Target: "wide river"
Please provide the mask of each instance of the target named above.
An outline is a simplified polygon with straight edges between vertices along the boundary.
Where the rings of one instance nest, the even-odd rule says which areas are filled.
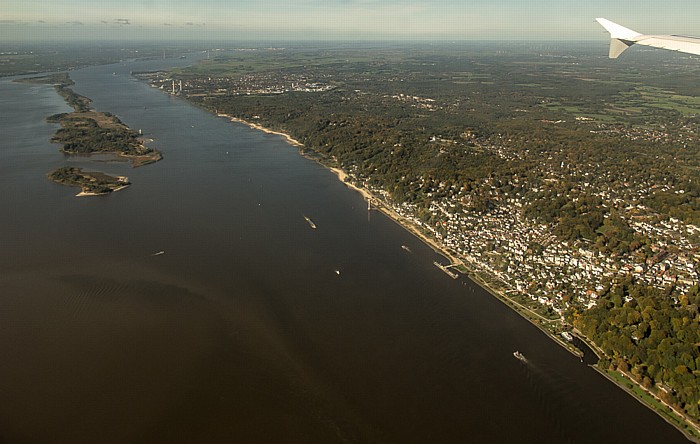
[[[125,163],[65,157],[49,140],[56,128],[44,118],[70,109],[51,87],[0,81],[0,388],[0,443],[286,442],[499,443],[687,442],[679,432],[555,343],[492,296],[466,279],[453,280],[431,263],[439,256],[380,212],[368,213],[365,201],[324,168],[304,158],[280,138],[227,121],[133,79],[129,72],[192,63],[190,59],[123,63],[72,71],[76,91],[93,99],[95,109],[112,112],[150,139],[165,155],[160,163],[134,169]],[[64,164],[130,176],[133,186],[105,197],[74,197],[78,190],[49,182],[45,173]],[[527,356],[528,364],[513,358],[515,349]],[[304,216],[317,223],[312,230]]]

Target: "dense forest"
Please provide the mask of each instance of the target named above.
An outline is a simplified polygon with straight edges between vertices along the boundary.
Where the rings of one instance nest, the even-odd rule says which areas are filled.
[[[630,280],[606,289],[595,308],[574,314],[574,325],[604,350],[607,356],[601,364],[612,369],[618,369],[630,375],[647,389],[651,389],[661,382],[656,393],[663,399],[695,418],[700,417],[700,356],[698,352],[700,341],[700,330],[698,326],[700,295],[697,285],[676,302],[665,291],[633,284]]]

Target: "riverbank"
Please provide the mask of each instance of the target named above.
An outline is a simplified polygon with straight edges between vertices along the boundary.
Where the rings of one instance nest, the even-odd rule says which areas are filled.
[[[348,180],[349,174],[340,168],[327,165],[322,162],[317,158],[302,153],[305,157],[318,163],[333,172],[343,184],[352,190],[358,193],[366,200],[373,204],[374,208],[386,215],[392,220],[417,237],[439,254],[447,258],[450,262],[450,266],[464,265],[463,261],[454,256],[435,240],[427,236],[412,222],[395,211],[369,190],[354,183]],[[230,121],[243,124],[253,129],[259,130],[268,134],[280,135],[286,142],[293,146],[302,148],[305,145],[287,133],[272,130],[261,125],[226,114],[218,113],[217,116],[228,118]]]
[[[417,237],[437,253],[448,259],[451,267],[464,265],[463,261],[452,254],[441,245],[437,241],[426,235],[411,221],[407,218],[399,214],[377,196],[367,189],[347,180],[350,176],[343,170],[337,167],[328,166],[317,160],[307,156],[309,158],[316,161],[323,166],[329,169],[337,176],[339,180],[349,188],[363,196],[370,204],[374,204],[374,208],[381,212],[402,227]]]
[[[576,357],[583,359],[583,352],[570,342],[562,340],[559,335],[564,330],[562,319],[548,319],[523,305],[507,295],[508,289],[502,289],[491,283],[495,278],[475,265],[458,257],[449,251],[437,240],[424,233],[413,221],[399,214],[379,197],[367,189],[351,181],[351,176],[345,171],[338,167],[325,164],[317,157],[308,155],[301,150],[301,154],[309,159],[317,162],[335,174],[339,180],[349,188],[357,192],[373,204],[375,208],[422,241],[437,253],[450,260],[450,266],[454,266],[478,285],[487,291],[536,327],[556,343]],[[233,121],[270,134],[280,135],[293,146],[304,147],[302,143],[282,131],[274,131],[257,124],[223,114],[218,114]],[[684,417],[677,415],[675,421],[660,414],[667,422],[675,427],[687,437],[698,443],[693,433],[688,431],[688,426]],[[637,400],[653,410],[658,411],[655,407],[634,392],[629,390],[623,385],[616,382],[618,386],[634,396]],[[596,366],[591,366],[597,371],[604,373]]]
[[[691,442],[696,443],[700,443],[700,428],[686,418],[673,407],[659,398],[653,393],[634,381],[629,374],[623,373],[618,370],[614,371],[605,370],[596,365],[593,368],[604,377],[654,412],[666,422],[674,427],[679,431]]]
[[[308,155],[302,151],[303,156],[318,163],[332,172],[345,186],[358,193],[376,209],[384,214],[393,221],[428,245],[432,250],[446,258],[449,262],[448,266],[459,270],[462,274],[467,275],[476,283],[494,296],[503,301],[526,319],[537,326],[559,344],[576,355],[572,350],[550,332],[542,328],[534,319],[538,318],[547,322],[557,322],[543,317],[509,298],[504,292],[496,289],[481,276],[482,273],[469,268],[468,264],[451,252],[436,239],[428,235],[412,221],[406,217],[401,215],[379,197],[366,188],[359,185],[350,180],[351,176],[341,168],[325,164],[317,157]],[[283,137],[291,145],[301,148],[305,147],[302,143],[288,134],[280,131],[275,131],[255,123],[226,114],[218,113],[217,116],[228,118],[230,121],[243,124],[251,128]]]
[[[218,113],[217,116],[227,118],[233,122],[241,123],[252,128],[263,132],[269,134],[278,135],[284,138],[290,145],[298,147],[303,147],[303,144],[286,133],[272,130],[261,125],[232,116],[231,115]]]
[[[681,412],[658,396],[658,395],[635,380],[632,374],[623,371],[618,368],[614,370],[603,368],[598,364],[590,366],[604,377],[661,417],[665,421],[677,429],[690,441],[696,443],[700,443],[700,427],[689,419]],[[576,337],[583,342],[598,356],[606,356],[603,350],[576,328],[572,331]]]
[[[333,172],[345,186],[358,193],[376,209],[381,212],[429,246],[432,250],[446,258],[449,262],[448,266],[453,267],[461,273],[468,276],[476,283],[495,297],[501,300],[548,335],[556,342],[575,355],[581,356],[557,337],[555,333],[543,328],[538,320],[549,323],[560,322],[542,317],[528,308],[523,306],[509,297],[502,291],[487,283],[481,272],[475,270],[473,264],[469,264],[450,251],[436,239],[426,234],[421,228],[408,218],[398,213],[378,196],[366,188],[353,182],[350,175],[339,167],[326,164],[316,157],[303,152],[300,153],[305,157],[318,163]],[[226,114],[219,113],[218,116],[227,118],[233,122],[240,123],[257,130],[281,136],[292,145],[301,148],[305,147],[302,143],[288,134],[281,131],[275,131],[255,123]]]

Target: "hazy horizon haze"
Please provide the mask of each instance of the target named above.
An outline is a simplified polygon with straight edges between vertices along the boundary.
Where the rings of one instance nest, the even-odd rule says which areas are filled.
[[[595,21],[595,17],[605,17],[646,34],[700,34],[696,20],[700,15],[700,2],[679,0],[662,3],[646,2],[630,9],[628,1],[554,1],[526,2],[514,0],[477,1],[439,0],[430,2],[426,0],[303,0],[292,4],[279,0],[264,0],[257,2],[213,0],[202,2],[186,0],[117,1],[56,0],[52,2],[7,0],[0,5],[0,39],[5,42],[37,41],[136,40],[589,40],[606,39],[608,35]]]

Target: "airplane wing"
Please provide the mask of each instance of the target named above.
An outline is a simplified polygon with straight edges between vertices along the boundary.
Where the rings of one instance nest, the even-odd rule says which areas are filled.
[[[611,38],[611,42],[609,54],[609,58],[616,58],[625,50],[634,44],[636,44],[700,55],[700,38],[698,37],[675,35],[644,35],[603,18],[596,19],[610,34]]]

